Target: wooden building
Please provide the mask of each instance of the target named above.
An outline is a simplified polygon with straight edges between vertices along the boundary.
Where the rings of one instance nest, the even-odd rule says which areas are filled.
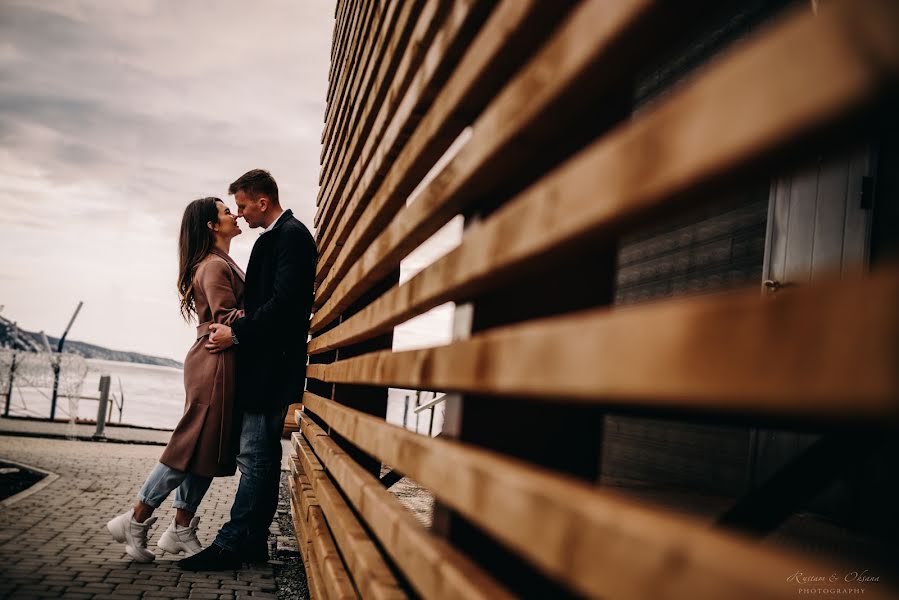
[[[841,593],[895,598],[899,492],[896,485],[899,382],[899,152],[895,110],[899,80],[899,4],[893,0],[658,2],[647,0],[339,0],[336,7],[316,228],[320,253],[306,394],[297,413],[290,489],[297,532],[313,597],[538,598],[752,598]],[[385,423],[388,387],[447,392],[443,432],[434,439]],[[452,344],[415,351],[391,351],[393,327],[446,302],[456,303]],[[399,262],[458,214],[466,219],[461,245],[400,285]],[[437,499],[430,527],[416,521],[389,490],[388,468],[423,487]]]

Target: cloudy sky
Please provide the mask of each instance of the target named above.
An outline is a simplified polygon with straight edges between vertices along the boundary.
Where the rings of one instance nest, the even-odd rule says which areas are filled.
[[[335,0],[193,1],[162,0],[3,0],[0,9],[0,303],[3,315],[25,328],[60,335],[79,299],[86,303],[69,337],[110,347],[182,359],[193,338],[193,329],[179,319],[175,289],[177,232],[183,208],[193,198],[211,195],[227,198],[227,184],[251,167],[269,168],[279,183],[283,203],[311,227],[317,190],[318,164]],[[237,263],[245,265],[257,232],[246,229],[231,247]]]
[[[233,205],[226,186],[243,172],[258,166],[270,170],[278,181],[283,204],[312,229],[315,206],[335,0],[264,0],[253,4],[240,0],[1,0],[0,7],[0,301],[3,315],[25,328],[60,335],[79,300],[86,302],[71,332],[70,339],[181,360],[194,339],[194,328],[180,320],[174,283],[177,275],[177,235],[183,208],[192,199],[215,194]],[[449,304],[396,328],[395,349],[417,347],[448,341],[453,308]],[[403,262],[403,281],[458,243],[462,221],[455,221]],[[257,232],[247,229],[232,244],[232,256],[245,267]]]

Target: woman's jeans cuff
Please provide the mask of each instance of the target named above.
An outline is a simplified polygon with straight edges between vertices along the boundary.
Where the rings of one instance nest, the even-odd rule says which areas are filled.
[[[191,505],[184,501],[182,501],[175,499],[172,504],[173,508],[178,509],[184,510],[195,515],[198,510],[198,505]]]
[[[147,496],[143,494],[138,494],[138,500],[142,503],[156,509],[161,505],[161,501],[154,502]]]

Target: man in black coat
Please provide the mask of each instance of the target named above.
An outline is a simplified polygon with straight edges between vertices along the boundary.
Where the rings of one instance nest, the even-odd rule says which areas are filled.
[[[265,562],[268,557],[268,531],[276,510],[279,492],[281,450],[280,439],[288,405],[300,401],[305,382],[306,349],[317,253],[313,237],[303,224],[280,206],[277,184],[267,171],[256,169],[245,174],[229,186],[229,193],[235,196],[239,216],[245,219],[250,228],[264,227],[251,253],[245,280],[245,316],[229,326],[212,323],[207,348],[210,352],[219,352],[233,345],[237,345],[237,409],[243,414],[237,462],[241,477],[228,522],[220,529],[212,545],[193,556],[181,560],[178,566],[191,570],[219,570],[239,568],[243,562]]]

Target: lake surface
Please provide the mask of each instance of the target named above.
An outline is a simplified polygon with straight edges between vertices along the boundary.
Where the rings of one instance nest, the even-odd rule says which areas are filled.
[[[101,375],[111,375],[111,394],[118,398],[125,395],[120,422],[139,426],[170,429],[175,427],[182,415],[184,406],[183,370],[178,368],[92,359],[87,359],[87,372],[81,391],[81,396],[97,398]],[[406,416],[406,427],[427,433],[430,427],[435,435],[443,425],[443,403],[435,407],[434,422],[431,426],[431,409],[420,412],[417,419],[414,410],[416,399],[414,391],[390,389],[387,420],[400,425]],[[26,373],[16,377],[10,415],[49,417],[51,389],[45,386],[30,386]],[[99,402],[81,398],[75,407],[79,418],[96,420]],[[70,406],[67,397],[60,397],[57,407],[57,418],[69,417]],[[110,423],[120,423],[118,407],[114,407]],[[424,404],[433,398],[433,394],[426,392],[421,395],[420,403]]]

